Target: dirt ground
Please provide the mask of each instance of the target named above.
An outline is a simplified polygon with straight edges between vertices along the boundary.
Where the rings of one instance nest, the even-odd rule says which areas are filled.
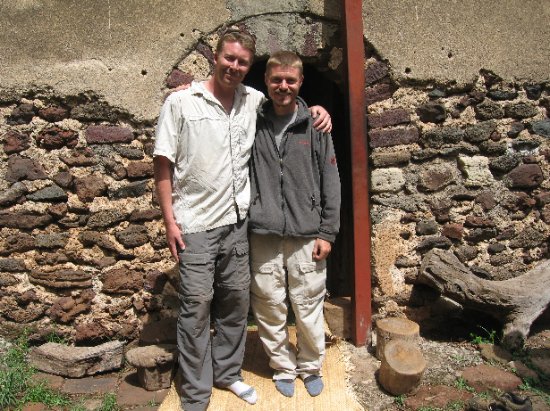
[[[484,339],[490,336],[485,330],[462,323],[458,324],[451,321],[442,324],[423,335],[421,327],[420,348],[427,362],[427,368],[422,378],[421,385],[436,386],[444,385],[461,389],[470,389],[461,385],[461,374],[465,368],[487,363],[514,372],[510,365],[496,364],[494,360],[483,358],[478,345],[473,342],[476,337]],[[390,395],[378,384],[376,375],[381,363],[375,357],[376,334],[372,332],[372,344],[368,347],[356,347],[347,341],[344,345],[349,372],[349,384],[355,397],[364,408],[369,411],[410,410],[405,404],[408,397],[415,393],[398,397]],[[522,352],[515,355],[521,355],[522,361],[533,367],[528,357],[542,354],[550,365],[550,328],[546,325],[533,330]],[[532,399],[534,411],[550,411],[550,388],[548,371],[535,368],[540,378],[538,384],[531,390],[525,385],[517,392]],[[425,404],[416,410],[425,411],[434,411],[438,410],[453,411],[474,409],[464,402],[462,407],[452,402],[445,408],[435,407]],[[495,391],[491,394],[496,398],[503,393]]]

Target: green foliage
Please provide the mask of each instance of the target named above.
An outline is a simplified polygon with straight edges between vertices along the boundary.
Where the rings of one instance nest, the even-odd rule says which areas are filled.
[[[26,332],[14,342],[14,343],[5,353],[0,356],[0,409],[20,409],[25,403],[32,402],[40,402],[52,408],[65,406],[71,403],[67,397],[57,392],[48,387],[42,382],[36,382],[31,380],[35,372],[26,362],[26,356],[29,350],[27,336]]]
[[[116,395],[112,393],[111,393],[104,395],[103,401],[100,407],[99,407],[94,411],[118,411],[122,409],[118,406],[116,399]]]
[[[475,333],[470,333],[470,336],[472,343],[477,344],[495,344],[497,339],[496,330],[493,330],[489,331],[483,327],[479,326],[477,327],[483,330],[485,335],[484,336],[473,334]]]
[[[528,391],[535,394],[543,399],[544,402],[548,405],[550,405],[550,394],[549,394],[539,387],[535,382],[530,379],[526,378],[528,379],[524,379],[522,384],[518,387],[521,390]]]
[[[468,384],[462,377],[459,377],[455,382],[455,387],[458,389],[465,390],[469,392],[474,392],[475,390],[470,386]]]
[[[69,344],[68,340],[64,337],[59,335],[53,331],[46,336],[46,341],[49,342],[56,343],[64,345],[68,345]]]
[[[406,396],[403,394],[400,395],[395,397],[393,402],[399,406],[404,406],[405,404],[405,402]]]

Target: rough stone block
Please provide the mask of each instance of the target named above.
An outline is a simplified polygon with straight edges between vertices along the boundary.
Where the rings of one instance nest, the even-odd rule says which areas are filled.
[[[139,382],[142,387],[149,391],[154,391],[170,387],[172,378],[175,361],[177,357],[176,345],[166,344],[161,344],[135,348],[127,352],[126,357],[127,361],[133,366],[137,368],[137,373]]]
[[[76,347],[55,343],[46,343],[30,351],[29,361],[32,366],[38,370],[57,375],[73,378],[79,378],[121,368],[123,361],[123,350],[124,344],[119,341],[111,341],[95,347]]]

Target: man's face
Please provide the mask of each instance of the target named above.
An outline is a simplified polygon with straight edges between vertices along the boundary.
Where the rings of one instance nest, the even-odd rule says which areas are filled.
[[[225,42],[220,52],[215,54],[216,64],[214,70],[214,75],[218,83],[224,87],[237,87],[242,81],[250,69],[253,59],[252,53],[249,49],[245,48],[238,42]]]
[[[273,102],[275,108],[279,108],[290,111],[294,110],[297,96],[303,81],[303,76],[298,68],[294,67],[277,65],[278,66],[273,66],[266,72],[265,77],[268,93]]]

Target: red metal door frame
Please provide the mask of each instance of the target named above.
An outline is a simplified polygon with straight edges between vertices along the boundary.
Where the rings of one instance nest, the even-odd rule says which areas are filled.
[[[365,58],[363,36],[362,0],[343,0],[343,9],[345,30],[346,58],[348,77],[349,103],[349,116],[351,139],[351,154],[353,213],[354,233],[354,294],[352,298],[353,324],[353,341],[356,346],[369,344],[371,340],[372,319],[371,308],[371,253],[368,178],[368,149],[366,127],[364,62]]]

